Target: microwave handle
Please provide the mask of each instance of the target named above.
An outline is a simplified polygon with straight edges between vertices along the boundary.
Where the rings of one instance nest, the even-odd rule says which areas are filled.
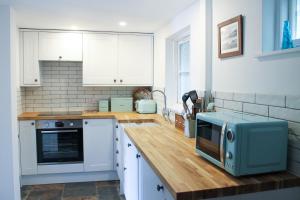
[[[225,166],[224,157],[224,144],[225,140],[224,142],[225,133],[227,126],[227,122],[224,122],[223,126],[222,127],[220,141],[220,160],[223,167]]]

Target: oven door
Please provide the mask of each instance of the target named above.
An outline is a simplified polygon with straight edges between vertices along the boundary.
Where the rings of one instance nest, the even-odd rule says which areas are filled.
[[[222,165],[220,166],[224,166],[224,135],[226,127],[226,123],[225,123],[221,126],[208,122],[201,120],[197,119],[197,128],[196,145],[196,149],[201,152],[201,155],[214,162],[220,163]]]
[[[46,129],[48,130],[38,129],[37,132],[37,152],[38,164],[64,163],[74,163],[83,162],[83,130],[79,128],[80,129]]]

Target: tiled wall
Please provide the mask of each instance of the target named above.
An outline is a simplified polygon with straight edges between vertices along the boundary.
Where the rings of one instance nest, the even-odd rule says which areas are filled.
[[[137,88],[131,87],[82,87],[82,63],[78,62],[41,62],[40,64],[42,87],[29,87],[23,88],[24,92],[22,100],[24,107],[23,111],[27,112],[38,111],[42,112],[57,111],[73,111],[96,110],[98,109],[98,101],[101,99],[108,99],[112,97],[131,97],[133,92]]]
[[[300,175],[300,96],[271,95],[259,94],[248,94],[221,92],[213,92],[213,96],[215,97],[215,105],[217,110],[223,110],[221,109],[231,110],[254,114],[285,120],[289,122],[289,142],[288,163],[288,167],[291,172],[295,174]]]
[[[23,88],[17,88],[17,114],[21,114],[24,110],[25,106],[25,100],[23,99],[25,96],[25,89]]]

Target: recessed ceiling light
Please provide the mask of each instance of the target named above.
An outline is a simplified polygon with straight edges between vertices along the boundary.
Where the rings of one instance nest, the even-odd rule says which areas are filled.
[[[71,30],[78,30],[80,28],[78,26],[74,25],[72,25],[71,28]]]
[[[127,26],[127,22],[123,21],[121,21],[120,20],[119,25],[123,27]]]

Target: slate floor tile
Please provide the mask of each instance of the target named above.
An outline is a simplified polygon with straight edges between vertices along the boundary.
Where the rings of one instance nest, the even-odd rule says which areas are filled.
[[[85,182],[83,183],[71,183],[65,184],[65,186],[63,196],[64,198],[69,197],[85,197],[96,196],[96,186],[95,182]]]
[[[61,200],[62,192],[62,190],[33,190],[33,192],[32,190],[26,200]]]

